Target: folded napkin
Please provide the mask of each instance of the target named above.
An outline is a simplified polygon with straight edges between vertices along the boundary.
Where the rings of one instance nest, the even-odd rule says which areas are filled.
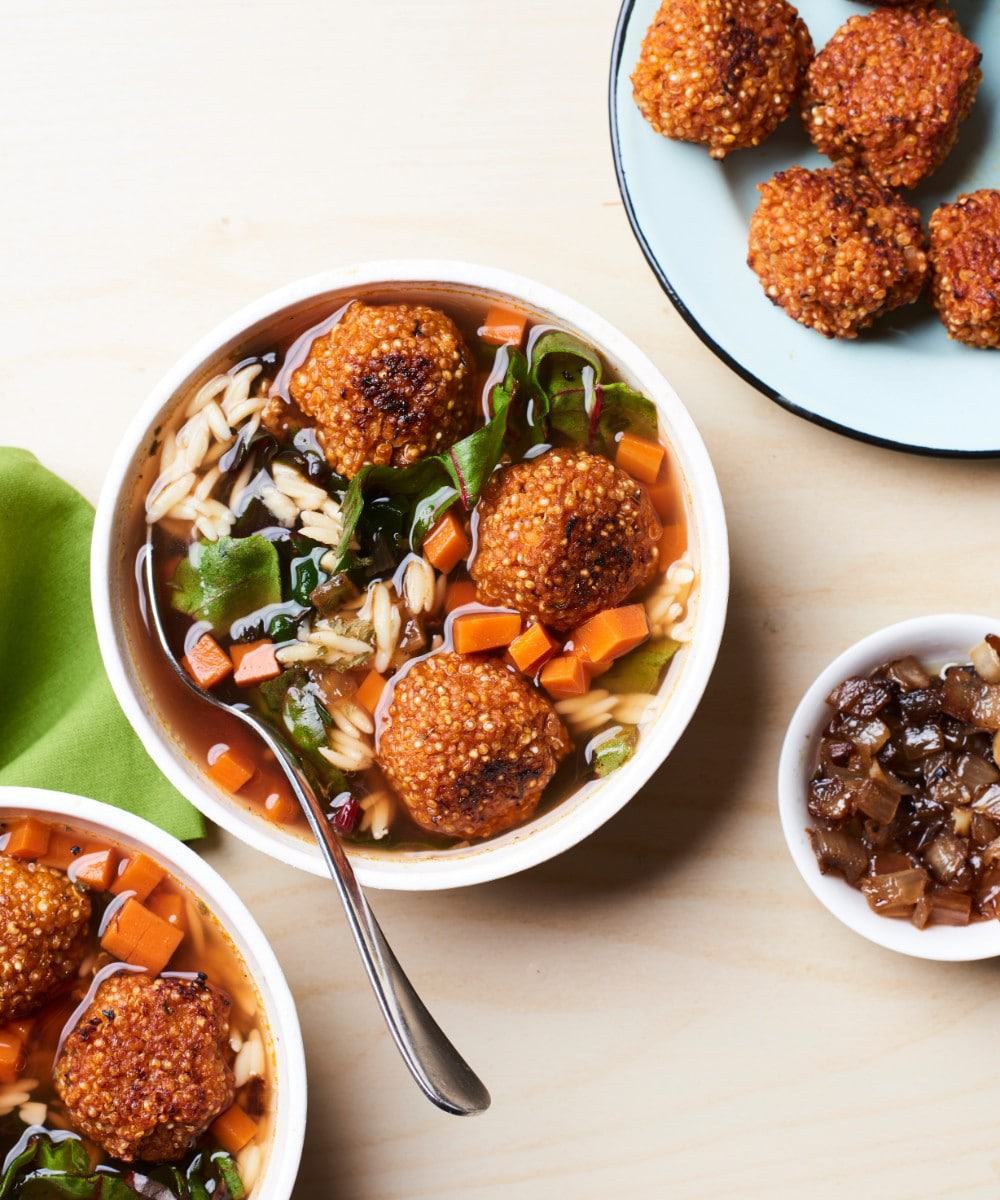
[[[48,471],[26,450],[0,447],[0,784],[42,787],[92,797],[143,816],[181,839],[197,838],[205,832],[201,815],[167,782],[147,755],[118,706],[101,662],[89,598],[89,559],[94,510],[76,491]]]

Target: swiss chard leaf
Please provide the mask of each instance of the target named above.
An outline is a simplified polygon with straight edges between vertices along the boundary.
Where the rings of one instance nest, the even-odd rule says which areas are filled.
[[[511,402],[507,394],[494,399],[493,416],[486,424],[464,439],[454,445],[442,459],[467,511],[471,511],[475,506],[485,485],[500,459],[507,430],[507,419]]]
[[[637,436],[655,440],[657,436],[657,419],[655,406],[645,397],[621,382],[596,386],[595,409],[588,413],[585,407],[585,393],[582,387],[564,389],[551,397],[550,422],[553,429],[571,441],[590,445],[596,439],[607,453],[614,455],[617,437],[626,430]]]
[[[555,329],[544,333],[535,341],[531,349],[528,377],[536,398],[544,400],[571,386],[581,387],[583,366],[589,366],[594,373],[594,383],[600,383],[603,375],[603,364],[595,350],[567,331]]]
[[[215,542],[199,541],[191,545],[187,558],[181,561],[174,576],[172,602],[174,608],[208,624],[217,632],[226,632],[234,621],[266,606],[279,603],[282,598],[278,554],[273,544],[261,535],[243,538],[224,537]]]
[[[680,647],[680,643],[668,638],[659,638],[645,643],[621,658],[601,677],[601,686],[614,694],[654,694],[658,688],[665,669]]]
[[[313,691],[307,685],[303,687],[292,685],[286,692],[282,713],[284,724],[296,745],[302,750],[313,751],[326,744],[328,726],[332,723],[332,719],[322,703]]]

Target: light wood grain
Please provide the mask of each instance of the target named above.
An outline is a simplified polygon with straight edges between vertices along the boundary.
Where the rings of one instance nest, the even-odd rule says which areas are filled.
[[[914,963],[868,945],[820,910],[796,875],[778,831],[774,765],[784,726],[803,688],[836,651],[877,626],[924,611],[996,609],[996,465],[912,459],[845,440],[786,414],[740,381],[699,343],[661,294],[632,237],[615,187],[607,134],[606,78],[615,11],[613,1],[297,0],[31,0],[6,0],[0,211],[4,242],[0,442],[25,445],[94,500],[117,440],[144,394],[182,349],[231,310],[280,282],[346,261],[408,255],[478,259],[536,276],[597,309],[651,353],[692,411],[716,463],[730,518],[734,569],[731,616],[717,671],[700,712],[670,762],[619,817],[578,849],[524,876],[458,894],[376,897],[378,912],[399,954],[442,1022],[491,1086],[496,1102],[488,1116],[463,1124],[429,1109],[409,1083],[380,1024],[329,888],[215,834],[204,852],[246,899],[272,940],[298,999],[310,1068],[310,1120],[298,1196],[368,1200],[775,1196],[994,1197],[1000,1187],[993,1044],[998,966]]]

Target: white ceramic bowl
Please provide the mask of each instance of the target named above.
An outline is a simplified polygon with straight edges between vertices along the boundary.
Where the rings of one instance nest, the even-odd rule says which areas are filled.
[[[862,893],[834,874],[821,874],[805,829],[813,822],[807,810],[807,789],[815,764],[821,732],[832,716],[825,699],[841,681],[852,675],[864,675],[885,662],[912,654],[929,666],[968,661],[969,652],[987,633],[1000,631],[1000,619],[967,614],[944,614],[915,618],[889,626],[859,641],[834,660],[807,690],[789,724],[779,763],[778,790],[780,817],[789,850],[806,883],[823,905],[847,926],[878,945],[916,957],[935,960],[964,961],[1000,956],[1000,921],[981,921],[966,927],[932,926],[920,931],[908,921],[878,916],[871,910]]]
[[[112,462],[98,506],[93,539],[91,573],[92,601],[105,668],[125,713],[159,768],[205,815],[251,845],[287,863],[320,875],[326,873],[317,848],[296,834],[273,827],[248,806],[215,788],[166,724],[135,652],[144,636],[134,599],[133,556],[142,535],[142,503],[156,465],[152,457],[157,431],[182,396],[215,371],[316,322],[356,295],[392,299],[417,294],[429,304],[465,294],[518,303],[541,320],[569,329],[600,348],[613,369],[654,402],[681,476],[699,582],[696,593],[694,639],[679,653],[665,681],[656,718],[631,761],[599,784],[590,785],[525,825],[496,839],[462,849],[408,852],[351,847],[351,857],[363,885],[404,890],[426,890],[461,886],[506,876],[546,860],[580,841],[619,810],[667,757],[692,716],[715,663],[728,601],[729,568],[725,517],[714,471],[698,430],[672,388],[644,354],[606,321],[560,293],[524,278],[491,268],[439,261],[400,261],[358,265],[305,279],[268,294],[232,316],[188,351],[157,385],[138,412]]]
[[[305,1130],[307,1090],[305,1059],[296,1008],[280,966],[266,938],[241,900],[222,878],[194,852],[150,822],[103,803],[66,793],[22,787],[0,787],[0,819],[7,820],[32,813],[67,823],[127,847],[144,850],[166,865],[174,877],[207,905],[235,945],[258,989],[274,1053],[274,1121],[263,1172],[253,1189],[254,1200],[289,1200],[298,1174]]]

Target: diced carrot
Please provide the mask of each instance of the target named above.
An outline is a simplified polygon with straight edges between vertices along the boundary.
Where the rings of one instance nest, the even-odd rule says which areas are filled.
[[[646,484],[656,483],[665,455],[665,449],[658,443],[625,432],[618,443],[616,454],[616,465],[634,478]]]
[[[370,670],[362,681],[352,699],[373,716],[387,684],[386,678],[374,670]]]
[[[533,676],[547,659],[559,650],[560,644],[541,624],[535,623],[513,640],[509,647],[509,654],[516,667],[525,674]]]
[[[126,862],[109,889],[115,896],[127,892],[132,892],[138,901],[144,901],[166,876],[166,870],[142,852],[135,852]]]
[[[539,676],[539,682],[551,696],[558,699],[579,696],[585,694],[589,687],[589,677],[587,669],[581,657],[575,653],[569,653],[554,658],[544,665]]]
[[[131,897],[113,916],[101,940],[101,947],[120,961],[142,967],[154,975],[164,970],[183,939],[183,931],[170,925],[138,901]]]
[[[644,606],[639,603],[600,612],[579,626],[572,635],[573,648],[586,663],[604,667],[635,648],[649,637],[649,629]]]
[[[151,912],[169,925],[181,931],[183,935],[187,935],[188,929],[187,907],[184,899],[180,894],[161,885],[148,897],[147,906]]]
[[[654,509],[661,521],[669,521],[676,517],[677,497],[675,486],[669,476],[669,472],[665,473],[661,469],[661,477],[652,483],[644,485]]]
[[[448,510],[435,524],[424,539],[423,546],[423,553],[432,566],[446,575],[463,559],[470,553],[471,545],[460,521],[452,510]]]
[[[263,803],[264,814],[267,820],[277,825],[285,825],[294,822],[301,812],[300,806],[293,798],[283,791],[269,793]]]
[[[181,660],[182,665],[195,682],[203,689],[210,689],[229,676],[233,670],[233,664],[231,659],[210,634],[205,633]]]
[[[43,865],[65,872],[69,867],[83,852],[83,842],[79,835],[51,830],[48,847],[45,853],[39,860]]]
[[[238,686],[245,687],[253,686],[273,678],[280,674],[282,669],[276,659],[272,642],[267,638],[255,642],[238,644],[231,646],[231,657],[235,668],[234,681]]]
[[[493,307],[487,313],[484,324],[478,329],[478,336],[485,342],[496,345],[511,344],[521,346],[527,325],[527,317],[521,313],[500,307]]]
[[[51,834],[50,827],[33,818],[29,818],[12,827],[4,850],[9,856],[29,860],[35,860],[44,856],[48,848]]]
[[[658,564],[660,571],[664,570],[681,556],[686,548],[687,542],[686,532],[684,526],[676,524],[668,524],[664,526],[658,549]]]
[[[234,793],[238,791],[252,778],[256,771],[254,763],[230,747],[225,747],[212,760],[208,767],[208,775],[225,790]]]
[[[230,1108],[217,1117],[210,1127],[210,1133],[224,1150],[231,1154],[236,1154],[241,1150],[256,1136],[258,1129],[257,1123],[237,1104],[233,1104]]]
[[[15,1082],[22,1072],[24,1065],[24,1051],[25,1039],[11,1026],[0,1028],[0,1083],[11,1084]]]
[[[452,634],[455,651],[460,654],[478,653],[507,646],[517,637],[521,630],[522,620],[520,614],[503,612],[484,612],[460,615],[453,621]]]
[[[450,582],[445,593],[445,611],[449,615],[454,609],[478,602],[476,586],[470,579]]]
[[[118,855],[115,850],[94,844],[85,847],[83,853],[71,864],[70,876],[76,881],[98,891],[109,891],[117,877]]]

